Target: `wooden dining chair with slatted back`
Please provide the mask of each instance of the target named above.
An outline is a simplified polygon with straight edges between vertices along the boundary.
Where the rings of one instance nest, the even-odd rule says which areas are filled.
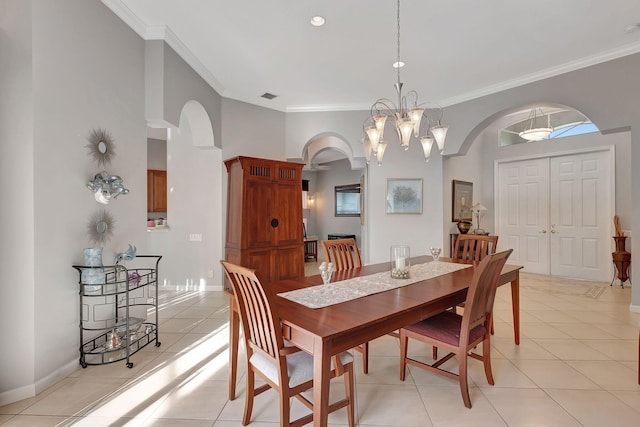
[[[460,315],[453,311],[448,310],[400,329],[400,379],[404,382],[407,364],[458,380],[464,403],[467,408],[472,408],[468,389],[467,366],[468,356],[483,361],[486,378],[489,384],[494,385],[491,367],[490,354],[490,328],[494,300],[500,274],[512,250],[506,251],[486,256],[475,269],[473,277],[468,289],[464,313]],[[408,357],[408,339],[413,339],[450,351],[446,356],[431,365]],[[458,375],[439,367],[457,354],[458,356]],[[482,342],[482,355],[476,353],[472,350]]]
[[[245,407],[242,424],[247,425],[251,419],[254,397],[269,389],[278,391],[279,399],[281,426],[300,426],[313,422],[313,412],[291,423],[290,418],[291,397],[295,397],[313,411],[313,403],[300,393],[312,389],[314,368],[312,356],[284,340],[281,322],[274,303],[274,296],[269,289],[263,286],[256,276],[255,271],[223,261],[221,261],[225,273],[232,286],[239,310],[245,343],[247,363]],[[346,398],[329,406],[329,413],[347,406],[349,427],[354,427],[354,381],[353,356],[346,351],[332,358],[330,377],[344,376]],[[255,388],[255,374],[260,376],[266,384]]]
[[[481,261],[485,256],[495,253],[497,248],[498,236],[466,234],[459,234],[455,241],[454,248],[452,251],[452,257],[454,260],[477,261]],[[433,360],[437,359],[437,348],[433,348]],[[492,323],[491,328],[491,333],[494,334],[494,327]],[[459,307],[463,308],[465,304],[460,304]]]
[[[330,262],[334,264],[336,271],[341,271],[361,267],[362,263],[360,252],[355,239],[351,238],[341,239],[324,240],[321,242],[326,262]],[[362,354],[363,360],[363,373],[368,374],[368,365],[369,343],[367,342],[354,348],[354,349]]]
[[[498,236],[464,234],[460,234],[457,238],[452,253],[452,257],[454,260],[475,261],[480,261],[487,255],[495,253],[497,248]]]

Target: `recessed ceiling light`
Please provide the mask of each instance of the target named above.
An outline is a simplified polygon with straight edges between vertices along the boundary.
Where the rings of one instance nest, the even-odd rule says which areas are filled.
[[[631,33],[640,30],[640,23],[635,23],[626,27],[624,31],[626,33]]]
[[[315,16],[310,19],[311,26],[312,25],[318,27],[322,26],[324,25],[326,21],[324,17],[320,16]]]
[[[405,66],[405,63],[401,61],[397,61],[399,62],[395,62],[392,64],[393,68],[401,68]]]

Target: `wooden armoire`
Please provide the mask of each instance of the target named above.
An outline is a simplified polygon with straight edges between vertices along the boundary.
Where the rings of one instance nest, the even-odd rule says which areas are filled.
[[[232,263],[256,270],[257,275],[262,283],[297,277],[304,276],[304,257],[302,207],[302,172],[303,164],[240,156],[225,161],[228,174],[227,213],[225,255],[225,260]],[[225,288],[230,285],[225,280]]]

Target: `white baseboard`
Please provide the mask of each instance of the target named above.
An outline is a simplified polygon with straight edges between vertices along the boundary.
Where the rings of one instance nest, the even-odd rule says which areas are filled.
[[[39,380],[34,383],[0,393],[0,406],[6,405],[12,403],[25,399],[33,397],[67,377],[76,370],[80,368],[80,366],[77,358],[76,358],[47,376]]]
[[[630,310],[631,312],[640,313],[640,305],[635,305],[631,304],[630,306]]]

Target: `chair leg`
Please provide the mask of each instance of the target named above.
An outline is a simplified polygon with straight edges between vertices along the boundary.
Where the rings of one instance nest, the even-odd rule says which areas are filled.
[[[252,369],[248,367],[246,375],[247,378],[246,383],[246,391],[245,406],[242,424],[245,426],[250,423],[255,393],[255,382],[254,373]]]
[[[363,372],[364,374],[368,374],[369,351],[369,342],[367,342],[362,345],[363,366]]]
[[[406,376],[406,361],[408,346],[408,339],[405,333],[401,329],[400,336],[400,373],[400,377],[401,381],[404,381]]]
[[[290,427],[290,396],[287,389],[286,384],[280,391],[280,427]]]
[[[458,354],[459,360],[459,378],[460,388],[462,396],[464,403],[467,408],[472,408],[468,387],[467,368],[468,357],[467,357],[466,351],[462,351]]]
[[[483,358],[482,356],[484,367],[485,373],[487,381],[490,385],[494,385],[494,381],[492,373],[491,361],[490,354],[490,341],[488,335],[483,342]]]
[[[344,373],[345,389],[345,394],[348,401],[347,412],[348,419],[348,423],[349,427],[354,427],[355,423],[354,412],[355,401],[354,380],[354,376],[353,364],[349,364],[346,368]]]

